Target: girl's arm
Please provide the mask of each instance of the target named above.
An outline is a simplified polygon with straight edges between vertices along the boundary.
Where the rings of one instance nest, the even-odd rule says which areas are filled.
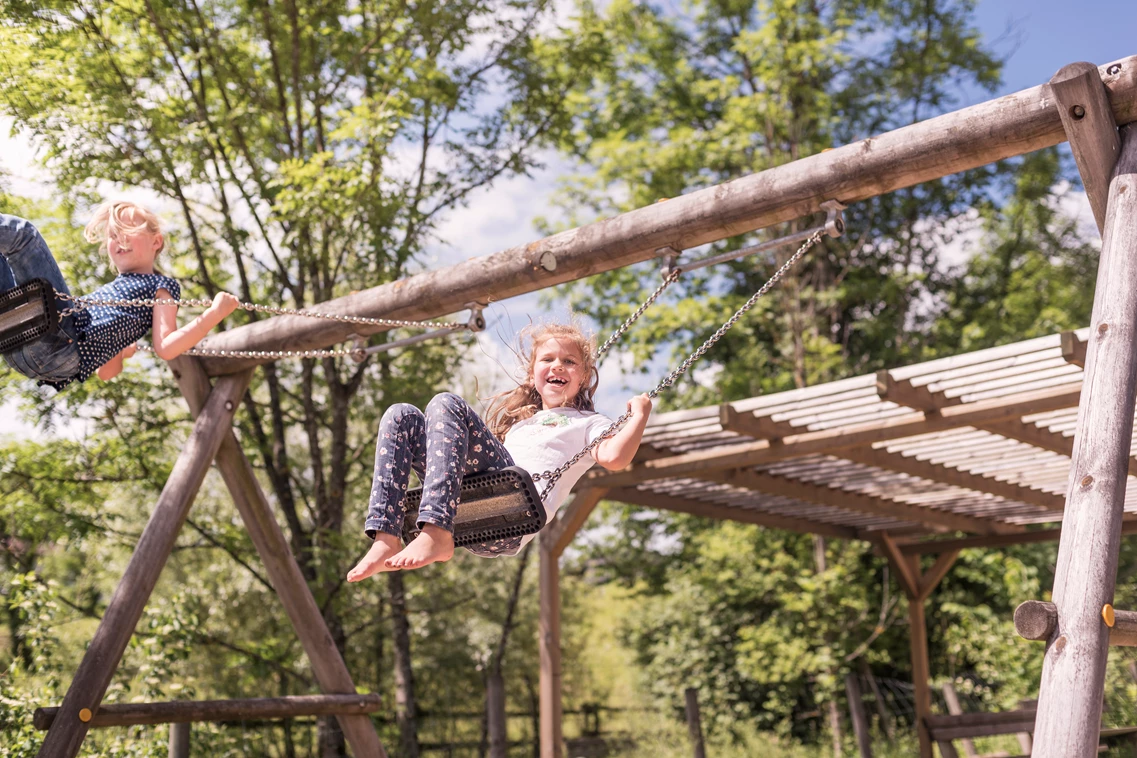
[[[595,460],[606,469],[614,471],[623,469],[631,463],[640,445],[642,437],[652,406],[652,400],[644,393],[628,400],[628,408],[632,413],[631,417],[617,433],[597,446],[593,453]]]
[[[105,364],[97,369],[96,373],[99,379],[103,381],[109,381],[119,375],[123,369],[124,360],[130,358],[135,354],[136,350],[135,345],[130,345]]]
[[[152,333],[155,354],[162,359],[169,361],[192,348],[206,336],[208,332],[238,307],[240,301],[234,296],[225,292],[220,292],[213,299],[212,305],[204,312],[189,323],[179,329],[177,325],[177,305],[162,305],[154,307]],[[160,299],[172,299],[171,293],[164,289],[159,289],[156,297]]]

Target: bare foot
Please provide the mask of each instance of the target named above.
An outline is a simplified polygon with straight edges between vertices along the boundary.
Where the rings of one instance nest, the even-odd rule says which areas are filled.
[[[445,562],[453,556],[454,550],[453,535],[444,529],[431,524],[425,524],[422,531],[409,545],[396,555],[386,560],[385,565],[390,569],[396,570],[405,569],[416,569],[435,562]]]
[[[401,543],[397,537],[383,532],[377,532],[375,541],[367,553],[347,575],[347,582],[358,582],[376,573],[393,570],[385,565],[387,559],[399,551]]]

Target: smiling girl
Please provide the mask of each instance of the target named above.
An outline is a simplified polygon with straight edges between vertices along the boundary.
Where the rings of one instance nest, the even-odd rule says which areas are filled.
[[[453,529],[462,478],[468,474],[519,466],[532,474],[560,467],[609,428],[613,420],[594,411],[592,399],[598,383],[594,344],[574,325],[548,325],[529,328],[522,333],[527,378],[517,388],[493,397],[485,422],[460,397],[446,392],[433,398],[423,412],[405,403],[389,407],[379,427],[373,484],[365,531],[375,543],[346,577],[353,582],[383,571],[415,568],[451,559],[454,549]],[[626,467],[637,452],[652,405],[647,395],[637,395],[627,402],[632,414],[626,425],[565,472],[544,502],[549,523],[575,483],[595,462],[612,471]],[[423,486],[417,526],[423,530],[409,545],[399,550],[410,470],[417,472]],[[517,554],[535,534],[467,547],[472,553],[486,557]]]
[[[135,342],[151,332],[155,354],[167,361],[194,347],[216,325],[235,310],[239,302],[235,296],[223,292],[214,297],[211,307],[184,327],[177,327],[177,305],[91,305],[61,318],[59,328],[22,347],[3,355],[6,362],[21,374],[59,390],[95,375],[106,382],[122,372],[123,360],[135,354]],[[100,250],[105,252],[119,275],[110,283],[85,296],[91,301],[176,300],[181,295],[178,281],[155,272],[155,261],[166,244],[156,215],[131,202],[113,202],[97,206],[84,232],[88,242],[100,244]],[[70,296],[69,289],[43,236],[29,221],[0,213],[0,293],[41,278],[49,282],[58,295]],[[75,304],[60,297],[56,300],[61,313]]]

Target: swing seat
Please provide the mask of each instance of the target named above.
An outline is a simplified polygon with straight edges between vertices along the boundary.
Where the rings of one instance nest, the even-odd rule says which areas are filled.
[[[454,545],[461,547],[490,542],[501,539],[535,534],[546,525],[546,512],[541,498],[529,473],[518,467],[509,467],[501,470],[471,474],[464,477],[460,488],[460,500],[454,524]],[[403,539],[408,543],[420,532],[417,523],[422,490],[415,488],[407,492]]]
[[[58,315],[55,290],[50,283],[42,279],[35,279],[11,290],[0,293],[0,353],[12,352],[58,329]]]

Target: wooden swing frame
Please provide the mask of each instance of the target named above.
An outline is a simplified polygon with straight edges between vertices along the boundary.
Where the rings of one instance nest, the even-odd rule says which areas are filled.
[[[1137,122],[1137,55],[1103,66],[1072,64],[1056,74],[1049,83],[508,250],[323,303],[321,309],[340,314],[426,320],[459,311],[471,302],[487,304],[817,213],[831,197],[848,204],[1069,141],[1104,241],[1092,327],[1084,353],[1086,384],[1096,389],[1081,395],[1054,597],[1063,645],[1048,647],[1036,726],[1036,756],[1087,755],[1096,750],[1108,639],[1099,611],[1113,594],[1132,431],[1137,347],[1137,132],[1124,126]],[[309,659],[321,690],[328,695],[355,695],[355,685],[233,430],[234,414],[249,386],[257,359],[180,358],[169,364],[196,422],[47,734],[39,756],[69,758],[76,756],[210,465],[216,463]],[[581,492],[540,535],[541,758],[562,756],[558,558],[607,491],[633,500],[635,488],[597,483]],[[925,573],[912,558],[919,553],[884,534],[876,543],[893,564],[909,597],[917,716],[930,715],[924,601],[947,572],[959,550],[947,547]],[[229,350],[321,349],[381,329],[279,315],[208,338],[202,347]],[[357,709],[337,715],[352,752],[363,758],[387,756],[369,717]],[[958,528],[990,539],[1014,539],[1016,535],[961,521]],[[788,518],[760,523],[828,534],[827,528]],[[919,721],[921,756],[933,755],[927,727]]]

